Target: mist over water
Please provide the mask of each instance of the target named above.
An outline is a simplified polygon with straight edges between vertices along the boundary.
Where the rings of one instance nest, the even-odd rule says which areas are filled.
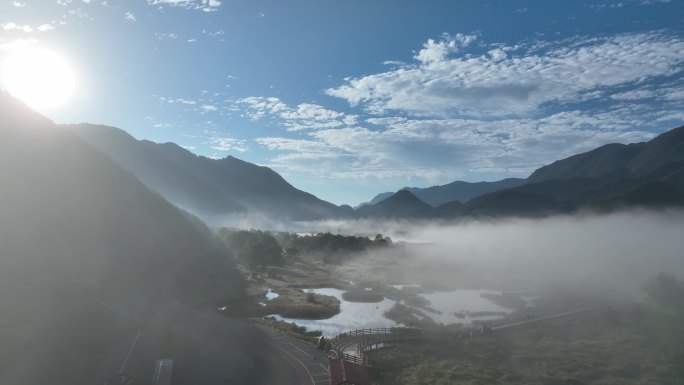
[[[638,296],[644,283],[658,272],[667,272],[680,277],[684,276],[684,210],[660,211],[637,210],[606,215],[557,216],[541,219],[527,219],[473,220],[454,223],[416,221],[383,222],[359,220],[351,221],[331,221],[293,224],[291,230],[373,235],[379,233],[390,237],[396,242],[409,242],[403,247],[392,249],[387,256],[406,268],[404,283],[414,283],[416,279],[441,285],[510,289],[536,288],[544,290],[555,289],[584,291],[597,290],[622,296]]]

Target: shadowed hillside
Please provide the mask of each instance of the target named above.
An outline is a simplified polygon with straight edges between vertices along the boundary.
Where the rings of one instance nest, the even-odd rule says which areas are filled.
[[[124,168],[134,173],[146,184],[163,195],[172,202],[210,221],[225,214],[256,213],[290,220],[308,220],[344,216],[346,211],[313,195],[297,189],[271,169],[240,160],[231,156],[221,159],[212,159],[196,155],[172,143],[159,144],[145,140],[139,141],[121,130],[113,127],[84,124],[67,126],[90,143],[109,155]]]
[[[403,188],[402,190],[407,190],[423,201],[435,207],[449,202],[456,201],[465,202],[476,197],[484,194],[518,186],[526,182],[524,179],[514,178],[510,178],[492,182],[475,182],[475,183],[459,181],[455,181],[444,185],[434,186],[426,188],[408,187]],[[374,204],[386,199],[395,193],[387,192],[376,195],[368,204]]]
[[[361,207],[355,211],[358,217],[385,218],[397,219],[400,218],[428,218],[433,216],[434,208],[421,200],[409,191],[405,190],[401,190],[390,197],[375,204]]]
[[[221,245],[200,221],[174,207],[104,155],[67,130],[34,113],[5,93],[0,93],[0,313],[0,384],[96,384],[99,368],[120,365],[121,354],[113,348],[142,329],[149,353],[161,348],[156,330],[164,329],[162,322],[176,312],[171,295],[187,303],[197,305],[215,304],[242,298],[242,283],[234,268],[226,259]],[[233,379],[249,379],[257,373],[247,350],[234,357],[240,369],[231,374]],[[188,360],[182,366],[186,372],[193,372],[201,363]],[[174,333],[180,333],[179,319],[194,320],[190,313],[175,320]],[[246,349],[244,344],[235,340],[234,349]],[[244,340],[251,332],[243,330],[240,334]],[[237,351],[224,348],[224,352],[235,355]],[[101,375],[115,374],[108,368]],[[159,312],[166,307],[166,316]]]
[[[380,194],[372,200],[376,202],[357,208],[357,215],[364,217],[385,217],[390,213],[392,218],[424,218],[431,217],[451,219],[477,217],[502,217],[511,216],[534,217],[585,210],[606,212],[637,207],[663,208],[684,206],[684,126],[667,132],[648,142],[631,144],[611,144],[558,161],[538,169],[527,180],[507,179],[497,182],[471,184],[459,182],[422,189],[410,188],[401,190],[395,194],[388,193]],[[405,197],[405,192],[416,191],[416,199],[451,190],[452,194],[458,191],[484,191],[483,189],[492,191],[462,200],[455,200],[433,207],[425,207]]]

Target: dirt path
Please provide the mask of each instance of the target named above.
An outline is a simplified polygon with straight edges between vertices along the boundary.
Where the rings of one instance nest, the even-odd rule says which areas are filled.
[[[523,321],[506,324],[492,327],[491,330],[493,331],[522,326],[534,323],[568,316],[581,313],[602,309],[607,308],[607,305],[603,305],[601,306],[597,306],[586,308],[576,310],[543,317],[531,319]]]

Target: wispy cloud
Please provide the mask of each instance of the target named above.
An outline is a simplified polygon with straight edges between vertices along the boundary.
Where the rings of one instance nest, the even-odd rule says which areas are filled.
[[[334,128],[355,125],[357,120],[356,115],[349,115],[329,109],[317,104],[309,103],[302,103],[294,107],[290,107],[278,98],[274,97],[248,97],[237,100],[236,104],[243,107],[246,115],[253,121],[257,121],[268,118],[276,119],[276,124],[282,125],[287,131],[311,130],[327,128]]]
[[[245,140],[236,139],[227,137],[218,137],[210,139],[211,148],[223,152],[233,152],[233,151],[242,153],[247,152],[248,148]]]
[[[176,7],[181,8],[195,10],[200,10],[206,12],[213,12],[218,10],[221,5],[221,1],[217,0],[146,0],[149,5],[161,7],[166,6]]]
[[[54,30],[56,26],[67,24],[63,21],[52,21],[52,22],[34,25],[26,24],[21,24],[13,22],[0,23],[0,29],[7,31],[15,31],[27,33],[41,32],[45,32],[49,31]]]
[[[219,107],[218,107],[214,105],[203,105],[201,106],[200,107],[201,111],[206,112],[214,112],[219,110]]]
[[[684,120],[684,112],[674,111],[651,113],[625,108],[595,113],[576,111],[561,112],[541,119],[514,118],[491,121],[475,119],[422,119],[388,118],[376,123],[387,123],[382,129],[374,130],[362,127],[352,127],[312,131],[303,139],[272,137],[257,139],[257,143],[279,153],[273,159],[272,165],[283,171],[309,173],[334,178],[367,179],[397,179],[434,181],[457,178],[491,179],[491,176],[524,176],[543,164],[608,143],[617,142],[627,143],[650,140],[655,134],[646,130],[633,129],[635,121],[654,121],[665,119],[669,124]]]

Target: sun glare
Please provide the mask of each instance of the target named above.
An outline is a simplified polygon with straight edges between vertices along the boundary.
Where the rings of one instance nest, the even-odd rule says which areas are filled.
[[[53,51],[35,47],[20,47],[10,52],[2,67],[2,78],[4,88],[10,93],[30,106],[37,109],[52,109],[66,103],[75,91],[76,83],[74,73],[66,60]]]

